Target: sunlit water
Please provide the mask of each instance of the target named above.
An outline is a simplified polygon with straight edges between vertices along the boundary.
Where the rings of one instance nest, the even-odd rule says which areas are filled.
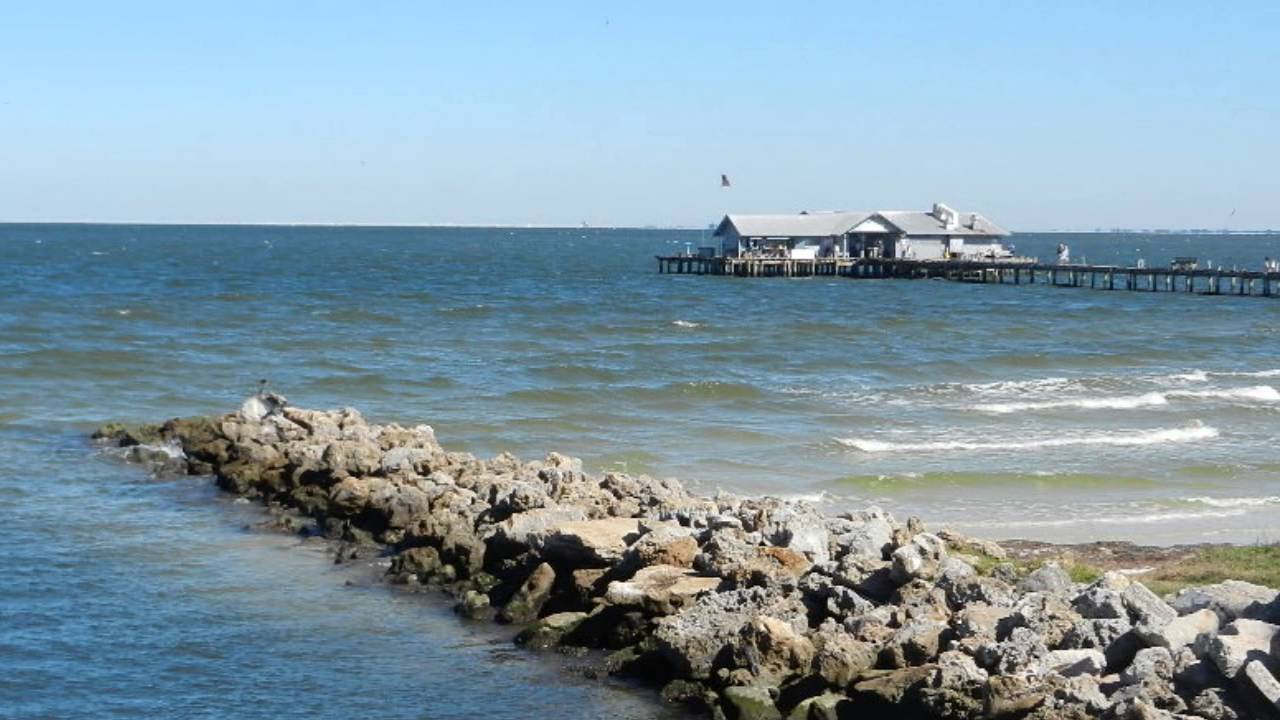
[[[358,407],[373,419],[429,421],[448,447],[489,455],[506,449],[531,458],[554,449],[583,457],[589,467],[676,476],[698,488],[814,497],[836,508],[876,504],[989,537],[1171,542],[1272,540],[1280,521],[1280,300],[910,281],[745,279],[658,275],[653,256],[702,242],[697,231],[0,226],[0,609],[0,699],[0,713],[29,716],[182,714],[357,716],[377,697],[379,714],[396,717],[524,716],[550,702],[585,717],[654,710],[626,691],[547,680],[546,663],[510,658],[429,603],[345,582],[323,557],[285,539],[241,530],[253,510],[221,501],[202,479],[157,483],[94,453],[82,437],[105,419],[142,421],[229,410],[263,378],[298,405]],[[1264,256],[1280,256],[1280,237],[1132,236],[1069,236],[1073,254],[1093,262],[1162,263],[1175,255],[1259,267]],[[1019,252],[1049,257],[1062,236],[1016,236]]]

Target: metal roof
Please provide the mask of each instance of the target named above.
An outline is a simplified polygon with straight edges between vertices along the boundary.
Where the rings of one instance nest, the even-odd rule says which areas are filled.
[[[1006,236],[1010,233],[979,214],[973,213],[958,213],[958,224],[948,229],[944,222],[930,212],[920,211],[881,211],[873,214],[873,217],[883,220],[908,236],[931,236],[936,235],[959,236]]]
[[[972,236],[993,237],[1006,236],[1010,233],[977,213],[958,213],[959,222],[949,230],[938,217],[928,211],[892,211],[862,212],[842,211],[781,214],[727,214],[715,232],[715,236],[723,236],[731,225],[741,237],[813,238],[843,235],[869,219],[877,219],[908,236]]]
[[[855,225],[869,217],[871,213],[861,212],[817,212],[811,213],[777,214],[732,214],[725,216],[715,235],[724,235],[728,225],[732,225],[739,235],[745,237],[825,237],[842,235]]]

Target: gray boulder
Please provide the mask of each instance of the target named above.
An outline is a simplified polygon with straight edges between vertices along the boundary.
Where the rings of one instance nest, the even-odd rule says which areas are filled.
[[[782,716],[767,688],[752,686],[733,686],[725,689],[723,695],[725,703],[732,708],[733,716],[739,720],[782,720]]]
[[[555,578],[555,573],[551,566],[545,562],[538,565],[499,613],[499,617],[506,622],[521,624],[530,622],[536,619],[546,601],[549,599]]]
[[[1048,563],[1029,574],[1018,583],[1018,589],[1023,592],[1041,592],[1055,594],[1065,593],[1072,587],[1072,582],[1067,572],[1057,563]]]
[[[564,562],[575,567],[605,567],[620,561],[630,542],[639,536],[639,525],[637,520],[630,518],[603,518],[599,519],[560,523],[540,532],[532,534],[529,539],[531,548],[545,558]]]
[[[1125,605],[1122,592],[1131,584],[1128,578],[1117,573],[1107,573],[1101,578],[1088,586],[1072,600],[1072,606],[1083,617],[1093,619],[1111,619],[1122,618],[1129,621],[1129,615]]]
[[[1248,682],[1262,697],[1266,702],[1270,704],[1273,711],[1280,712],[1280,683],[1273,674],[1271,670],[1259,660],[1251,660],[1245,665],[1244,675]]]
[[[1185,615],[1204,609],[1209,609],[1217,613],[1223,625],[1239,618],[1258,619],[1271,622],[1276,622],[1263,616],[1280,595],[1280,591],[1251,583],[1233,580],[1228,580],[1217,584],[1183,589],[1172,599],[1171,606],[1181,614]]]
[[[1135,631],[1148,645],[1166,648],[1173,650],[1194,644],[1198,638],[1216,633],[1219,626],[1219,617],[1213,610],[1206,608],[1175,618],[1162,626],[1139,625],[1135,627]]]
[[[1166,681],[1172,678],[1174,673],[1174,658],[1168,649],[1163,647],[1150,647],[1139,651],[1135,656],[1132,662],[1120,674],[1120,681],[1126,684],[1140,683],[1150,678],[1155,678]]]
[[[742,629],[752,618],[764,615],[790,624],[798,634],[807,630],[807,611],[799,594],[785,594],[775,589],[751,587],[701,596],[692,606],[677,614],[658,619],[654,635],[659,651],[678,673],[694,679],[707,679],[711,674],[716,657],[739,635]]]
[[[1105,655],[1101,651],[1094,649],[1070,649],[1068,650],[1054,650],[1047,653],[1040,663],[1040,674],[1053,672],[1068,678],[1083,675],[1101,675],[1107,666]]]
[[[1221,672],[1228,678],[1237,678],[1250,661],[1258,660],[1271,670],[1277,669],[1276,645],[1280,638],[1280,626],[1254,620],[1237,619],[1223,628],[1219,634],[1206,642],[1208,656]]]
[[[890,574],[893,581],[901,585],[916,579],[932,580],[938,576],[948,555],[945,543],[935,535],[928,533],[920,533],[911,538],[910,542],[894,551],[891,557],[892,564]]]

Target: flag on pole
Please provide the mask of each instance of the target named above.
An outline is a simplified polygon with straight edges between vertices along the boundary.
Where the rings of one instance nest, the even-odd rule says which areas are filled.
[[[721,187],[726,188],[731,187],[730,181],[726,174],[721,174]]]

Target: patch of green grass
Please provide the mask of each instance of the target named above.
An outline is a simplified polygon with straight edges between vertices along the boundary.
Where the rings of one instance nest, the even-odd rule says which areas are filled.
[[[1217,546],[1204,548],[1198,551],[1189,559],[1161,567],[1151,573],[1137,578],[1155,592],[1162,595],[1172,593],[1187,587],[1218,583],[1228,579],[1244,581],[1273,588],[1280,588],[1280,543],[1243,546]]]
[[[1068,573],[1072,581],[1076,583],[1092,583],[1100,578],[1103,574],[1103,570],[1093,566],[1081,563],[1066,565],[1063,567]]]

